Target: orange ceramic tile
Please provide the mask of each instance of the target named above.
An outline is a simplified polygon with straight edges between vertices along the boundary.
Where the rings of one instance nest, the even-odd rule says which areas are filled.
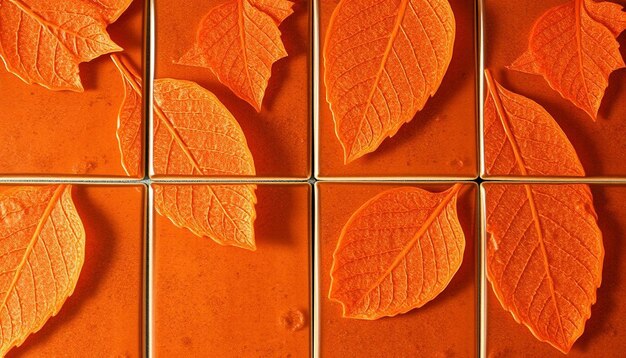
[[[157,357],[184,356],[253,357],[274,357],[279,356],[306,357],[310,354],[311,314],[310,301],[311,191],[308,184],[288,185],[258,185],[255,228],[257,249],[253,252],[242,248],[221,246],[209,238],[196,236],[186,229],[178,228],[168,219],[155,213],[154,286],[153,298],[154,320],[154,352]]]
[[[80,78],[85,91],[81,93],[68,91],[52,91],[37,85],[29,85],[7,71],[4,65],[0,66],[0,175],[70,175],[127,176],[121,164],[116,134],[118,113],[124,94],[124,87],[118,71],[108,55],[104,55],[80,66]],[[114,42],[124,49],[123,56],[141,69],[144,39],[143,20],[144,1],[134,0],[117,21],[106,28]]]
[[[626,267],[622,264],[626,249],[619,241],[626,229],[626,185],[606,185],[592,184],[590,186],[598,219],[598,225],[602,233],[605,253],[603,266],[601,287],[597,290],[597,301],[591,308],[591,317],[586,323],[584,333],[574,344],[567,357],[621,357],[626,347],[626,328],[622,318],[626,313],[626,305],[621,298],[626,294],[626,282],[622,279],[626,273]],[[487,347],[486,352],[488,357],[532,356],[537,357],[563,357],[563,354],[547,343],[538,341],[527,328],[515,322],[511,314],[503,309],[488,282],[486,289],[487,295]]]
[[[183,7],[178,1],[162,0],[155,3],[156,21],[156,37],[155,78],[171,78],[192,81],[213,93],[234,116],[243,130],[255,164],[257,176],[270,177],[308,178],[310,174],[310,141],[311,137],[309,64],[310,58],[309,3],[305,1],[296,1],[293,7],[294,13],[289,16],[280,24],[281,38],[288,56],[279,60],[273,64],[269,81],[259,114],[250,104],[233,93],[230,89],[220,82],[215,74],[208,68],[181,65],[176,63],[194,44],[198,27],[204,17],[213,8],[224,4],[231,0],[197,0],[187,1]]]
[[[536,20],[550,8],[566,3],[566,0],[527,1],[505,2],[494,0],[484,0],[484,51],[485,67],[490,69],[499,82],[509,90],[529,98],[544,107],[558,123],[573,145],[588,176],[622,177],[626,176],[626,158],[623,149],[626,145],[626,135],[621,135],[625,129],[626,108],[623,104],[626,100],[626,71],[622,70],[615,71],[609,78],[609,84],[601,105],[597,121],[592,121],[588,114],[571,103],[550,87],[543,77],[511,70],[506,68],[527,50],[530,32]],[[623,32],[617,39],[620,44],[622,57],[626,56],[626,36]]]
[[[347,357],[414,356],[441,357],[454,356],[471,357],[476,356],[478,334],[476,330],[477,324],[476,250],[475,241],[476,229],[476,186],[470,183],[465,186],[458,199],[458,214],[466,239],[466,245],[462,265],[446,289],[438,296],[420,308],[392,317],[386,317],[371,321],[343,318],[341,304],[329,299],[330,273],[334,253],[341,230],[354,211],[371,198],[384,191],[402,186],[414,186],[434,192],[447,189],[450,185],[431,184],[427,185],[409,183],[401,184],[352,184],[318,183],[318,198],[317,207],[319,215],[317,226],[319,242],[319,298],[319,352],[322,357]]]
[[[463,177],[472,178],[477,176],[477,144],[476,91],[474,33],[474,0],[450,0],[456,23],[456,35],[451,63],[436,94],[426,102],[424,109],[416,114],[410,122],[401,126],[396,135],[383,141],[376,151],[365,155],[348,164],[344,164],[344,156],[342,147],[335,133],[335,126],[332,113],[326,99],[326,88],[324,84],[324,61],[323,54],[324,40],[331,15],[338,4],[338,0],[320,0],[320,78],[319,147],[319,177],[363,177],[367,176],[388,177],[406,176],[413,177]]]
[[[112,356],[119,357],[141,357],[143,350],[143,291],[144,213],[145,190],[143,186],[115,186],[73,185],[72,190],[72,199],[85,228],[86,238],[85,260],[74,293],[67,299],[57,315],[49,319],[39,331],[30,335],[22,345],[9,351],[7,357]],[[12,187],[4,186],[0,190],[5,191]]]

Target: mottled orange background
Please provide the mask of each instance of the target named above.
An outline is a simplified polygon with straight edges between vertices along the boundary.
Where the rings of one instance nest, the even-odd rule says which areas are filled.
[[[311,349],[310,267],[311,243],[311,190],[309,184],[296,184],[290,185],[258,185],[255,227],[257,250],[253,252],[234,247],[221,246],[208,238],[196,236],[186,229],[177,228],[167,219],[155,213],[154,290],[154,351],[157,357],[308,357]]]
[[[394,317],[387,317],[372,321],[342,318],[342,304],[329,300],[330,272],[334,252],[341,230],[352,214],[364,203],[382,191],[406,185],[415,186],[435,192],[447,189],[451,185],[381,184],[352,184],[318,183],[317,187],[320,200],[318,204],[319,216],[319,281],[320,353],[322,357],[470,357],[476,356],[478,340],[477,323],[476,249],[475,242],[476,233],[477,187],[471,183],[460,196],[458,203],[458,214],[466,239],[466,246],[462,265],[445,290],[433,300],[422,307]]]

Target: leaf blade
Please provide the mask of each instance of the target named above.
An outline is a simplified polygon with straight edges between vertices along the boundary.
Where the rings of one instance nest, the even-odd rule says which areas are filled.
[[[71,197],[71,186],[60,185],[39,187],[20,187],[0,195],[1,235],[12,240],[3,240],[0,245],[3,257],[0,261],[0,292],[3,292],[0,304],[1,341],[0,354],[3,355],[13,347],[21,345],[28,336],[41,328],[49,318],[57,314],[65,301],[73,292],[84,261],[85,241],[85,232]]]
[[[532,29],[529,40],[529,51],[511,65],[511,69],[529,73],[542,75],[552,88],[596,120],[601,102],[608,84],[610,73],[626,66],[621,56],[616,38],[626,27],[626,13],[622,12],[619,5],[607,2],[596,2],[589,0],[572,0],[567,3],[551,8],[538,19]],[[534,63],[529,67],[529,59]]]
[[[552,117],[545,109],[535,102],[525,97],[510,91],[500,85],[487,69],[485,73],[488,91],[487,98],[484,105],[485,170],[488,175],[559,176],[584,176],[585,172],[575,150],[565,134]]]
[[[592,196],[588,186],[583,184],[491,184],[485,186],[487,217],[487,277],[503,308],[511,313],[517,322],[526,326],[539,340],[547,342],[564,353],[568,352],[574,343],[583,333],[585,322],[591,314],[591,306],[596,300],[596,289],[600,286],[604,253],[601,232],[597,225]]]
[[[242,130],[235,119],[214,95],[193,82],[170,79],[157,79],[154,83],[154,172],[159,175],[255,175],[253,159]],[[256,195],[256,185],[161,185],[155,186],[155,207],[160,214],[168,218],[178,227],[186,228],[197,236],[210,238],[221,245],[230,245],[254,251],[256,248],[254,230]],[[141,79],[116,56],[112,57],[124,81],[126,97],[122,104],[118,118],[118,140],[122,157],[122,164],[128,175],[133,175],[141,169],[141,134],[142,129],[141,106]]]
[[[344,161],[348,163],[376,149],[386,137],[392,137],[404,123],[409,122],[437,90],[451,60],[455,34],[455,20],[447,0],[403,0],[399,2],[387,1],[368,2],[359,0],[342,0],[333,12],[324,44],[324,79],[326,86],[326,97],[333,114],[336,134],[344,150]]]
[[[439,193],[431,193],[420,189],[407,187],[388,190],[372,198],[353,214],[342,230],[333,258],[329,298],[342,303],[344,317],[372,320],[404,313],[421,306],[433,299],[444,290],[460,266],[465,246],[465,238],[456,213],[456,201],[461,185],[457,184],[446,191]],[[419,288],[413,281],[420,282]],[[376,301],[377,307],[371,304]],[[421,275],[421,281],[416,280]]]
[[[292,13],[293,2],[285,0],[233,0],[210,9],[199,25],[195,43],[177,62],[179,64],[209,68],[223,84],[230,88],[236,95],[249,103],[259,112],[270,76],[272,64],[288,55],[280,38],[281,33],[277,26]]]
[[[83,62],[87,62],[104,54],[123,50],[110,39],[106,31],[107,17],[113,19],[126,9],[131,1],[118,1],[113,4],[120,7],[107,15],[101,13],[96,3],[80,1],[54,2],[41,2],[30,0],[5,0],[0,8],[0,57],[8,70],[30,85],[35,83],[52,90],[68,90],[82,92],[83,88],[78,74],[79,70],[78,65]]]

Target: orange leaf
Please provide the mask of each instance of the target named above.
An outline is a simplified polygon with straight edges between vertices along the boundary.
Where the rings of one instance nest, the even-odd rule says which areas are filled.
[[[244,248],[252,251],[256,250],[254,230],[256,196],[255,195],[256,185],[248,184],[204,184],[200,185],[154,185],[155,206],[158,212],[162,215],[169,218],[176,226],[186,228],[198,236],[207,236],[219,244]]]
[[[162,175],[255,175],[253,160],[242,131],[235,119],[214,95],[193,82],[170,79],[157,79],[154,83],[154,168],[156,173]],[[206,236],[223,245],[230,245],[255,250],[255,244],[253,224],[256,216],[254,206],[256,202],[255,185],[213,185],[204,184],[200,185],[155,185],[155,205],[158,212],[167,217],[177,226],[186,228],[199,236]],[[111,56],[125,81],[126,98],[120,110],[118,126],[118,137],[124,167],[129,175],[135,175],[141,164],[141,137],[142,124],[141,113],[141,79],[115,56]]]
[[[422,306],[433,299],[444,290],[461,265],[465,244],[465,238],[457,216],[456,203],[461,184],[457,184],[445,192],[433,193],[418,188],[404,187],[386,191],[369,200],[353,214],[342,230],[334,255],[331,278],[330,298],[342,304],[344,317],[373,320],[386,316],[394,316]]]
[[[537,20],[531,31],[528,51],[515,61],[510,68],[527,73],[542,75],[553,89],[557,91],[564,97],[586,112],[595,120],[611,73],[616,70],[625,66],[619,50],[619,44],[615,38],[626,29],[626,13],[621,11],[621,6],[607,2],[595,2],[591,0],[571,0],[564,4],[550,9]]]
[[[324,74],[327,100],[333,113],[336,133],[344,150],[344,161],[347,163],[377,149],[383,140],[394,135],[404,123],[409,122],[439,87],[452,57],[455,34],[455,19],[447,0],[379,0],[375,1],[353,0],[341,0],[333,12],[327,32],[324,47]]]
[[[231,0],[223,4],[212,8],[203,19],[199,26],[194,46],[177,62],[180,64],[210,68],[222,83],[229,87],[236,95],[249,102],[259,113],[273,63],[288,55],[280,38],[281,33],[277,26],[293,12],[291,2],[284,0]]]
[[[119,111],[116,136],[117,136],[121,157],[121,164],[128,175],[132,177],[138,177],[142,172],[142,148],[144,125],[142,120],[143,116],[142,84],[141,77],[131,68],[122,63],[119,57],[111,54],[111,58],[120,72],[124,86],[124,91],[125,95]]]
[[[585,323],[591,313],[591,306],[596,300],[596,289],[600,286],[604,253],[601,233],[596,222],[597,216],[593,207],[593,199],[588,186],[583,184],[560,185],[536,184],[485,184],[488,241],[487,246],[487,276],[498,299],[504,308],[511,313],[516,321],[525,325],[538,339],[549,343],[566,354],[583,331]]]
[[[69,90],[82,92],[83,88],[78,74],[80,63],[87,62],[104,54],[123,50],[110,39],[105,27],[117,18],[130,4],[131,0],[112,0],[100,1],[90,0],[48,1],[26,0],[0,0],[0,56],[9,72],[13,73],[25,82],[31,84],[35,83],[52,90]]]
[[[4,356],[11,348],[22,344],[29,335],[41,329],[48,319],[58,313],[67,298],[73,293],[83,264],[85,251],[85,234],[83,226],[71,198],[71,185],[57,186],[24,186],[9,190],[0,195],[0,268],[0,356]]]
[[[584,170],[573,147],[557,123],[543,107],[527,98],[509,91],[496,82],[487,69],[485,73],[488,91],[484,107],[484,126],[485,166],[486,173],[490,175],[573,176],[585,176]]]

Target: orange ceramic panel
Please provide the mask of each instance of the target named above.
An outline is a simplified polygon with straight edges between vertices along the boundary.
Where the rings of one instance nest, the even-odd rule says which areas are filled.
[[[324,84],[324,61],[321,48],[320,55],[319,174],[326,177],[363,176],[389,177],[394,176],[459,176],[471,178],[477,176],[477,140],[476,100],[474,34],[474,17],[475,5],[473,0],[451,0],[450,4],[454,13],[456,25],[456,35],[451,63],[436,94],[426,102],[424,109],[416,114],[410,122],[401,126],[397,134],[384,140],[377,150],[344,165],[344,156],[342,147],[335,133],[335,126],[330,108],[326,99],[326,88]],[[320,47],[324,47],[324,40],[332,12],[337,5],[338,0],[320,0]]]
[[[341,230],[352,214],[364,203],[379,193],[403,185],[387,184],[346,184],[322,183],[317,186],[319,197],[318,205],[319,261],[319,312],[320,322],[319,351],[322,357],[354,357],[409,356],[446,357],[450,356],[471,357],[476,356],[478,335],[476,331],[477,303],[475,240],[476,230],[476,185],[470,184],[460,195],[458,201],[458,214],[466,239],[466,245],[462,265],[446,289],[433,300],[422,307],[397,316],[381,318],[373,321],[343,318],[341,304],[329,300],[330,272],[333,256]],[[443,191],[450,185],[419,185],[407,183],[431,191]]]
[[[490,69],[501,84],[510,90],[533,100],[546,109],[554,118],[572,143],[588,176],[626,176],[626,158],[624,152],[626,145],[626,135],[618,135],[625,132],[626,103],[626,71],[619,70],[610,75],[608,87],[600,107],[597,121],[592,121],[588,114],[571,103],[551,88],[543,77],[505,69],[527,50],[530,32],[536,19],[549,9],[566,2],[563,0],[529,1],[506,2],[494,0],[485,0],[484,27],[485,34],[484,45],[485,67]],[[626,35],[622,34],[618,38],[621,48],[621,55],[626,56]]]
[[[288,177],[307,178],[310,174],[310,99],[309,64],[310,42],[308,1],[295,1],[294,12],[280,24],[281,37],[288,56],[274,63],[260,113],[246,101],[238,97],[230,89],[220,82],[210,69],[198,67],[175,64],[194,44],[198,27],[204,17],[212,8],[224,4],[227,0],[193,0],[182,3],[174,0],[162,0],[155,3],[156,19],[156,39],[155,78],[171,78],[193,81],[215,94],[218,98],[234,116],[242,128],[253,156],[257,175],[264,177]]]
[[[99,186],[73,185],[72,198],[85,228],[86,238],[85,260],[74,293],[66,301],[57,315],[49,319],[41,330],[29,336],[22,346],[11,349],[6,357],[112,356],[117,357],[140,357],[143,351],[142,307],[143,303],[144,202],[145,188],[141,186]],[[3,192],[10,187],[2,187]]]
[[[626,305],[621,298],[626,294],[626,283],[623,279],[626,269],[622,264],[626,249],[620,240],[626,229],[626,186],[602,185],[589,185],[592,191],[595,210],[598,216],[598,225],[602,233],[605,252],[601,285],[597,292],[597,301],[591,308],[591,317],[586,323],[584,333],[574,344],[567,357],[620,357],[626,349],[626,325],[622,319],[626,314]],[[563,354],[548,344],[537,340],[526,327],[515,322],[511,314],[503,309],[488,282],[487,293],[487,357],[531,356],[536,357],[563,357]]]
[[[115,66],[107,54],[80,66],[80,76],[85,92],[52,91],[37,85],[28,85],[0,65],[0,172],[4,175],[75,175],[126,176],[121,163],[116,134],[118,113],[124,94],[123,82]],[[143,19],[144,1],[135,0],[116,22],[108,26],[107,30],[114,42],[124,49],[123,55],[137,68],[141,68],[144,38]]]
[[[187,356],[250,357],[308,357],[310,350],[311,321],[310,294],[310,264],[311,194],[309,185],[296,184],[291,185],[259,185],[257,191],[258,202],[256,206],[257,218],[255,224],[257,248],[254,252],[235,247],[221,246],[210,239],[196,236],[186,229],[176,227],[166,218],[155,213],[154,295],[154,351],[157,357]]]

